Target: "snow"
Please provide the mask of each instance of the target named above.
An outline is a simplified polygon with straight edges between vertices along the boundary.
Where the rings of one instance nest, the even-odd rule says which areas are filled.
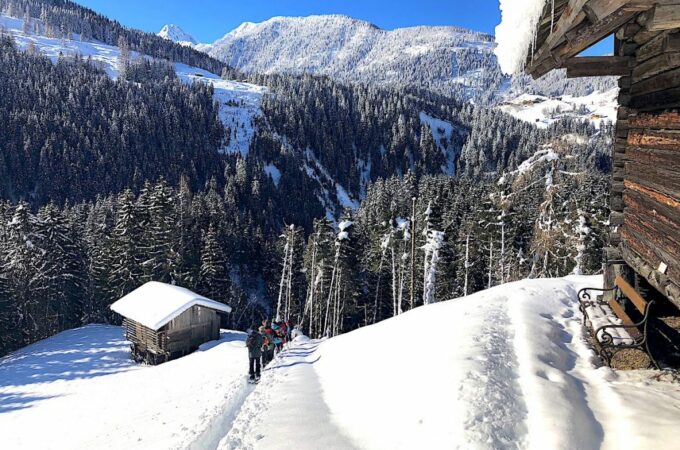
[[[268,91],[265,87],[247,83],[223,79],[219,76],[202,69],[193,67],[180,63],[175,63],[174,68],[179,78],[186,83],[196,82],[211,83],[214,89],[214,98],[218,102],[220,120],[231,131],[231,138],[228,145],[222,150],[227,153],[240,153],[246,157],[256,128],[254,121],[263,114],[260,107],[262,96]],[[109,77],[115,79],[119,76],[118,60],[120,52],[117,47],[97,42],[51,38],[30,33],[26,35],[22,30],[23,20],[0,14],[0,28],[4,27],[14,38],[20,48],[25,50],[32,42],[43,55],[56,62],[60,55],[69,56],[81,55],[89,58],[106,72]],[[136,52],[131,52],[131,60],[143,56]]]
[[[541,17],[543,9],[548,0],[500,0],[501,22],[495,30],[497,46],[494,52],[503,72],[509,75],[514,75],[522,72],[528,54],[534,45],[536,26]]]
[[[537,152],[529,158],[521,163],[515,171],[511,172],[511,174],[523,174],[530,171],[538,164],[544,162],[548,162],[553,161],[559,159],[559,155],[554,151],[552,147],[546,146]]]
[[[194,306],[200,306],[227,313],[231,313],[231,308],[227,305],[208,299],[184,288],[158,282],[148,282],[123,297],[111,305],[111,309],[122,316],[135,321],[153,330],[159,329],[188,309]]]
[[[423,303],[427,305],[435,302],[435,289],[436,283],[437,265],[439,258],[439,251],[443,245],[444,237],[444,233],[439,231],[429,230],[427,236],[427,241],[423,248],[425,252],[424,261],[425,259],[425,273],[423,299]]]
[[[279,170],[275,165],[270,163],[266,165],[263,169],[264,173],[270,176],[274,184],[278,187],[280,182],[281,174]]]
[[[680,388],[654,371],[617,372],[594,364],[594,354],[585,341],[575,294],[581,287],[601,284],[601,277],[571,277],[564,279],[529,280],[508,284],[462,298],[421,307],[391,319],[327,340],[298,339],[264,374],[261,382],[245,402],[219,448],[226,449],[331,448],[400,449],[489,448],[547,448],[554,449],[593,448],[611,449],[632,448],[677,449],[677,430],[680,425]]]
[[[342,220],[338,225],[338,229],[342,231],[346,231],[347,229],[353,225],[353,222],[348,220]]]
[[[215,447],[251,389],[246,381],[247,357],[244,333],[223,331],[220,340],[204,344],[196,353],[158,366],[136,365],[130,358],[128,343],[124,340],[122,327],[92,325],[64,332],[0,359],[0,428],[2,432],[2,449],[76,450],[105,449],[143,449],[160,450]]]
[[[86,58],[91,58],[92,62],[100,67],[112,78],[117,78],[119,73],[118,66],[119,48],[93,41],[91,42],[72,39],[52,38],[32,33],[26,34],[22,31],[23,20],[14,18],[4,15],[0,15],[0,28],[4,28],[14,39],[19,48],[25,50],[32,44],[45,56],[56,62],[61,54],[65,56],[74,56],[78,54]],[[137,56],[137,52],[131,52],[131,56]]]
[[[338,204],[344,208],[355,209],[359,209],[359,202],[350,195],[341,183],[335,181],[331,174],[323,164],[318,159],[312,150],[308,148],[304,152],[305,161],[304,166],[305,172],[309,178],[315,181],[320,186],[317,192],[317,197],[326,210],[326,218],[332,222],[336,222],[336,213],[335,209]],[[285,148],[293,151],[292,147],[284,136],[277,136]],[[332,194],[326,186],[335,186],[335,201],[332,200]]]
[[[601,277],[571,277],[560,279],[536,279],[510,283],[461,298],[420,307],[383,322],[330,339],[312,340],[300,335],[263,371],[262,381],[255,387],[246,383],[245,333],[223,331],[220,340],[204,344],[198,352],[156,367],[132,363],[121,327],[94,325],[62,333],[0,359],[0,427],[3,431],[3,448],[78,449],[144,448],[149,449],[331,449],[549,448],[553,449],[596,448],[618,450],[624,448],[675,449],[680,425],[680,390],[669,374],[656,371],[614,371],[598,364],[586,342],[576,295],[581,287],[602,285]]]
[[[195,45],[198,43],[190,34],[185,32],[182,28],[177,25],[173,24],[169,24],[164,26],[158,34],[162,38],[170,40],[180,44],[180,45],[191,46]]]
[[[422,111],[421,111],[419,115],[421,123],[428,125],[431,130],[433,138],[438,148],[447,158],[447,166],[442,168],[444,173],[450,176],[455,176],[455,159],[456,155],[455,150],[451,147],[452,137],[454,130],[454,126],[449,122],[433,117]]]
[[[180,78],[188,82],[200,82],[213,84],[214,96],[220,107],[219,115],[223,124],[230,129],[231,137],[228,146],[223,150],[227,153],[241,153],[245,158],[248,154],[251,142],[256,130],[255,120],[262,115],[261,104],[262,96],[267,92],[267,88],[249,83],[225,80],[216,75],[204,70],[177,63],[175,69]]]
[[[511,100],[502,103],[497,107],[502,111],[524,121],[535,124],[540,128],[546,128],[553,123],[563,118],[568,117],[589,121],[596,126],[608,121],[612,123],[616,123],[618,89],[615,88],[605,92],[595,92],[587,96],[577,97],[567,95],[557,98],[550,98],[538,95],[523,94]]]
[[[342,207],[347,208],[353,209],[355,210],[359,208],[359,202],[350,197],[350,196],[345,189],[340,183],[336,183],[336,195],[339,202]]]

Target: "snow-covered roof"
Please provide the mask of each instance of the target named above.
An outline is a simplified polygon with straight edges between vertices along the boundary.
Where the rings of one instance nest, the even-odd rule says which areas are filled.
[[[111,305],[111,309],[121,315],[154,330],[159,329],[186,310],[196,305],[227,313],[231,312],[231,307],[204,297],[184,288],[158,282],[149,282],[129,293]]]
[[[517,74],[523,70],[531,44],[535,40],[536,27],[540,19],[547,0],[500,0],[500,8],[502,17],[501,22],[496,28],[495,32],[497,45],[495,52],[502,71],[507,74]]]

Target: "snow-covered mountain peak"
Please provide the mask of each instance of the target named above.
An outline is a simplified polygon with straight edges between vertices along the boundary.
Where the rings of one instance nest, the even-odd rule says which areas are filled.
[[[185,32],[182,28],[177,25],[173,24],[169,24],[164,26],[158,34],[160,37],[179,43],[183,45],[196,45],[197,41],[190,34]]]

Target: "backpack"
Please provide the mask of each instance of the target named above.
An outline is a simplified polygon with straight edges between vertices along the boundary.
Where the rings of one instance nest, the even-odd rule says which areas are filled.
[[[253,334],[251,334],[247,337],[246,342],[246,347],[250,349],[254,346],[254,338]]]

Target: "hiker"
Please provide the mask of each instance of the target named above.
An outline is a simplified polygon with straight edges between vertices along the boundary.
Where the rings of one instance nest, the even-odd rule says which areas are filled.
[[[256,325],[254,325],[250,334],[246,340],[246,344],[249,354],[249,374],[251,383],[259,381],[261,373],[261,362],[263,341],[263,337],[260,333]]]
[[[294,326],[292,322],[290,320],[286,320],[285,324],[286,326],[286,341],[291,342],[293,338],[293,330]]]
[[[281,351],[283,343],[282,334],[281,324],[279,322],[276,322],[272,323],[272,328],[274,335],[274,341],[276,352],[277,353]]]
[[[260,327],[260,331],[263,336],[264,340],[262,351],[262,363],[263,367],[269,364],[273,360],[275,347],[273,331],[269,328],[264,327]]]

